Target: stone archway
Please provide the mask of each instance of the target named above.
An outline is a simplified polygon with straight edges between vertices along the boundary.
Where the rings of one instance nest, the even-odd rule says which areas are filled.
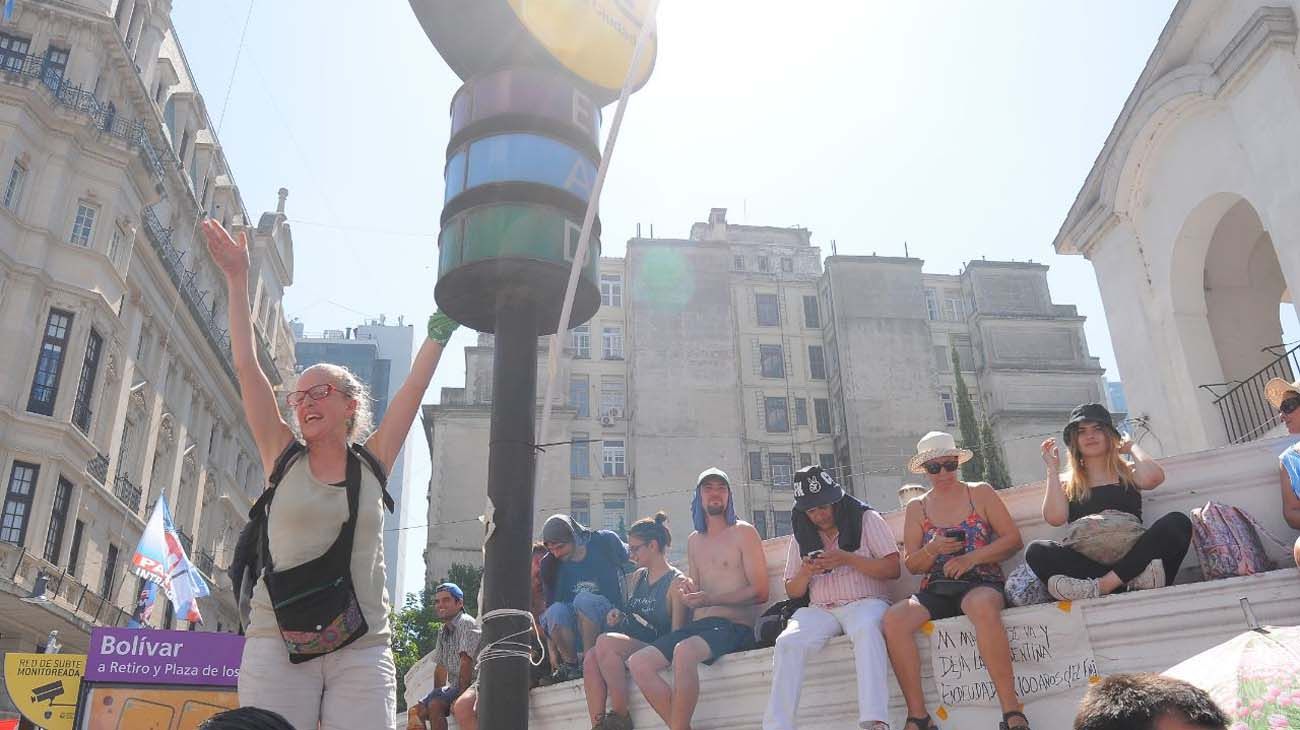
[[[1191,386],[1201,388],[1201,412],[1209,432],[1218,432],[1220,444],[1258,436],[1270,414],[1262,399],[1262,383],[1251,378],[1279,357],[1283,334],[1280,306],[1290,296],[1273,241],[1255,207],[1244,197],[1231,193],[1220,193],[1207,198],[1190,213],[1173,248],[1170,289],[1174,319]],[[1232,404],[1215,406],[1215,399],[1245,382]]]

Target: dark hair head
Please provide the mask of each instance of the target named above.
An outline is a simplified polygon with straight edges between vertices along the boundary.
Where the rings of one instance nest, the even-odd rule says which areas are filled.
[[[1195,727],[1216,730],[1225,730],[1230,720],[1215,704],[1206,692],[1184,681],[1152,673],[1120,673],[1106,677],[1089,689],[1080,705],[1073,730],[1154,730],[1156,721],[1163,716],[1177,717]]]
[[[291,724],[282,716],[272,711],[254,707],[243,707],[215,714],[199,726],[199,730],[294,730]]]
[[[658,542],[658,551],[662,553],[671,545],[671,534],[666,525],[668,518],[666,512],[660,511],[653,517],[643,518],[634,523],[628,530],[629,537],[633,535],[646,542],[653,541]]]

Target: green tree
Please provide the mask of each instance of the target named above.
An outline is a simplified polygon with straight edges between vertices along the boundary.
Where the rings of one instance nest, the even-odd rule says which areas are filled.
[[[435,609],[433,588],[429,587],[418,594],[408,593],[403,608],[393,613],[391,646],[397,670],[397,694],[399,706],[405,711],[405,688],[404,677],[413,665],[435,648],[438,633],[442,626]],[[478,616],[478,595],[482,577],[482,568],[454,563],[449,570],[447,577],[434,583],[434,587],[445,582],[455,583],[464,591],[465,609],[470,615]]]
[[[985,472],[983,453],[980,442],[979,428],[976,420],[972,403],[962,373],[962,368],[957,349],[954,344],[951,348],[951,356],[956,383],[955,390],[958,412],[958,421],[960,429],[959,447],[970,449],[974,454],[973,458],[962,467],[962,478],[967,481],[983,481]]]
[[[989,420],[985,417],[982,424],[980,442],[984,449],[985,470],[984,481],[988,482],[996,489],[1004,489],[1011,486],[1011,479],[1007,469],[1001,445],[997,443]]]

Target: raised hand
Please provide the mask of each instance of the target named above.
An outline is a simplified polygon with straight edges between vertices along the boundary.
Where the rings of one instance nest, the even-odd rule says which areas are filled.
[[[1048,467],[1058,472],[1060,469],[1060,458],[1059,449],[1055,438],[1048,438],[1042,442],[1041,449],[1041,455],[1044,462]]]
[[[228,278],[246,275],[249,269],[249,255],[246,234],[241,230],[234,239],[217,220],[209,218],[201,222],[200,228],[206,240],[208,250],[216,264]]]

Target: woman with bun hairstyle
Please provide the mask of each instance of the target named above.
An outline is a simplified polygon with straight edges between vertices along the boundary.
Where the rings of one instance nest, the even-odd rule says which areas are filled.
[[[599,636],[592,650],[585,654],[583,670],[584,685],[593,730],[631,730],[626,662],[630,655],[662,636],[684,625],[687,620],[687,608],[679,599],[680,593],[669,589],[683,574],[667,562],[666,552],[671,543],[666,514],[660,510],[653,518],[638,519],[627,531],[628,553],[638,567],[627,578],[627,600],[624,610],[612,609],[606,617],[607,631]],[[611,710],[606,712],[607,699]]]
[[[1118,591],[1159,588],[1172,583],[1190,546],[1193,525],[1187,515],[1179,512],[1168,513],[1142,529],[1143,492],[1155,489],[1165,480],[1164,468],[1117,430],[1107,409],[1099,403],[1079,405],[1073,411],[1063,433],[1070,468],[1062,480],[1059,449],[1055,438],[1045,440],[1041,447],[1047,473],[1042,512],[1045,522],[1056,527],[1070,523],[1075,536],[1083,518],[1095,522],[1096,526],[1132,524],[1126,534],[1137,539],[1121,546],[1119,532],[1109,539],[1113,558],[1094,559],[1068,544],[1045,540],[1033,541],[1026,550],[1025,560],[1053,597],[1062,600],[1085,600]]]

